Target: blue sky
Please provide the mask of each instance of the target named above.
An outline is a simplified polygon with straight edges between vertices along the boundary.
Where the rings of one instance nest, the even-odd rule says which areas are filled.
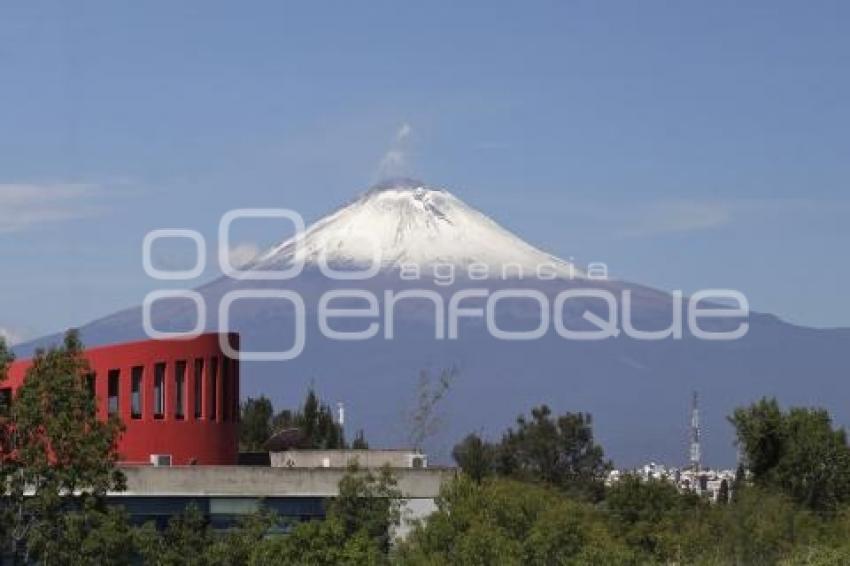
[[[151,228],[191,227],[213,238],[220,215],[233,207],[289,207],[314,220],[372,183],[400,128],[410,125],[404,149],[407,173],[450,189],[528,240],[561,256],[608,263],[613,275],[669,289],[736,288],[748,295],[753,306],[798,323],[819,326],[850,326],[850,301],[847,297],[850,189],[850,5],[845,2],[487,2],[403,3],[31,2],[4,5],[0,24],[0,328],[19,337],[35,337],[136,304],[157,284],[143,277],[141,240]],[[245,232],[245,243],[263,245],[278,240],[284,228],[269,222]]]

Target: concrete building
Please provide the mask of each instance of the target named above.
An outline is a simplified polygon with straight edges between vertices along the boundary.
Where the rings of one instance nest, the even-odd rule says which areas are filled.
[[[239,517],[257,510],[260,505],[272,509],[283,519],[281,526],[296,521],[324,518],[327,500],[338,495],[338,483],[355,460],[361,468],[391,467],[403,497],[403,522],[397,534],[403,537],[411,521],[432,513],[441,485],[455,476],[454,469],[428,468],[426,455],[412,450],[291,450],[269,453],[264,465],[239,466],[238,444],[240,370],[238,361],[223,355],[219,337],[229,340],[231,347],[238,349],[239,335],[206,334],[192,339],[144,341],[90,349],[85,352],[92,373],[86,376],[88,388],[97,399],[98,417],[118,416],[126,426],[118,444],[121,467],[127,478],[127,490],[108,494],[110,502],[124,506],[135,524],[153,521],[160,527],[193,503],[216,528],[229,528]],[[22,384],[33,361],[24,359],[11,365],[9,378],[0,392],[7,402],[14,402],[14,393]]]
[[[110,501],[124,506],[135,523],[153,521],[163,528],[171,516],[178,513],[191,503],[207,516],[214,527],[223,528],[231,527],[239,517],[254,512],[262,505],[273,510],[286,522],[320,519],[325,516],[325,501],[338,495],[338,484],[347,471],[343,468],[292,468],[245,466],[179,466],[165,467],[143,466],[123,466],[127,481],[127,490],[108,494]],[[455,477],[457,470],[446,468],[413,469],[393,469],[402,497],[402,523],[396,534],[403,537],[413,520],[425,517],[436,509],[434,501],[439,494],[441,486]]]

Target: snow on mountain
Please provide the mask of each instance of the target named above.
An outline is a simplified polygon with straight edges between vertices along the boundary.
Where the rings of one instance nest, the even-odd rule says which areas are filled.
[[[382,270],[400,270],[415,263],[420,269],[447,264],[466,269],[479,269],[483,274],[485,265],[490,276],[527,277],[539,274],[539,269],[552,278],[581,278],[585,274],[574,265],[532,246],[447,191],[411,179],[399,179],[377,185],[346,206],[312,224],[298,240],[291,238],[261,255],[249,267],[256,270],[279,269],[300,260],[309,265],[318,263],[322,255],[330,266],[363,269],[379,259]]]

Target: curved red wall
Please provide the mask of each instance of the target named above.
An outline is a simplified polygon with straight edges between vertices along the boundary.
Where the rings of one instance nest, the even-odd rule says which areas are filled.
[[[238,454],[239,362],[226,357],[220,348],[218,334],[206,334],[189,340],[152,340],[88,349],[85,354],[94,373],[99,417],[107,418],[110,371],[118,370],[118,413],[126,428],[119,442],[120,459],[125,463],[149,464],[151,454],[171,455],[173,465],[201,464],[236,464]],[[161,416],[154,415],[154,369],[157,364],[165,364],[164,410]],[[141,415],[135,419],[131,414],[131,375],[135,367],[143,367],[141,383]],[[31,361],[24,360],[11,365],[8,383],[1,385],[16,390],[23,380]],[[183,384],[183,417],[179,417],[177,407],[177,362],[185,362],[186,368]],[[195,415],[196,363],[201,363],[201,415]],[[229,339],[234,348],[238,349],[238,335],[230,334]],[[218,366],[213,396],[213,365]]]

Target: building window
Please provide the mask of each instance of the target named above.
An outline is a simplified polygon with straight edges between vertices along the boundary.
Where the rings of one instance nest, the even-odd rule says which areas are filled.
[[[143,388],[142,390],[144,369],[142,366],[132,367],[131,384],[131,418],[136,419],[142,419],[143,394]]]
[[[86,388],[87,392],[91,398],[95,398],[96,394],[96,374],[94,372],[86,374],[85,379]]]
[[[8,415],[9,411],[11,407],[13,394],[12,392],[12,388],[8,387],[0,389],[0,414],[4,415]]]
[[[230,385],[231,381],[230,362],[228,358],[224,358],[222,361],[222,421],[228,421],[230,417]]]
[[[203,359],[196,359],[194,363],[194,417],[199,420],[202,416],[203,399],[202,395],[203,383],[202,384],[204,363]]]
[[[175,418],[179,420],[184,419],[185,413],[185,396],[186,374],[186,369],[187,363],[184,361],[178,361],[175,365]]]
[[[120,370],[116,369],[113,369],[108,371],[108,397],[107,410],[109,415],[114,415],[119,413],[119,397],[120,375]]]
[[[209,395],[208,395],[210,404],[208,414],[210,420],[216,420],[217,416],[217,406],[218,364],[218,358],[210,358],[209,375]]]
[[[231,412],[233,422],[240,422],[239,394],[238,390],[239,378],[239,369],[238,360],[229,359],[231,378]]]
[[[165,385],[166,363],[157,363],[154,367],[154,405],[153,407],[155,419],[161,419],[164,417],[165,405]]]

